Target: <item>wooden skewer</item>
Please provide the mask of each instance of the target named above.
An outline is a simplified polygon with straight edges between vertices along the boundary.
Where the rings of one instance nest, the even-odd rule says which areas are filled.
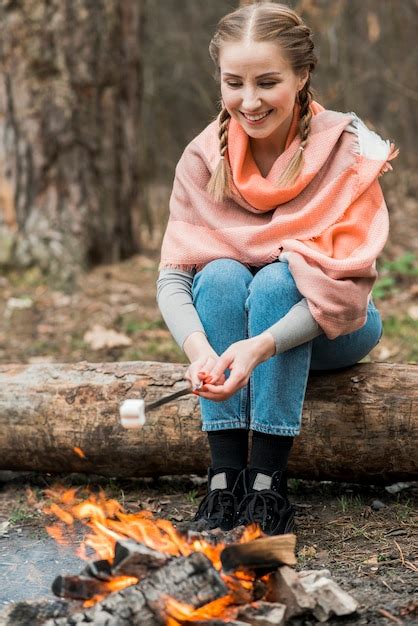
[[[185,388],[172,393],[163,397],[158,400],[145,404],[145,411],[151,410],[172,401],[173,400],[188,394],[195,390],[200,389],[204,382],[200,382],[198,386],[192,388],[189,386]]]

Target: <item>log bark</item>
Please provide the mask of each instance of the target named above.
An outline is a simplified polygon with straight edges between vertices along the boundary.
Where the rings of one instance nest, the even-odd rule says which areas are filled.
[[[209,461],[206,433],[201,432],[198,397],[190,394],[148,413],[147,424],[139,431],[127,431],[119,425],[119,403],[128,398],[144,398],[147,403],[184,386],[185,365],[153,362],[128,362],[96,364],[83,362],[75,364],[0,365],[0,469],[52,472],[83,472],[112,476],[131,477],[205,472]],[[383,483],[418,479],[417,439],[418,434],[418,365],[383,364],[360,364],[342,371],[310,376],[304,405],[302,432],[296,439],[289,463],[289,475],[301,478],[336,480],[370,483]]]

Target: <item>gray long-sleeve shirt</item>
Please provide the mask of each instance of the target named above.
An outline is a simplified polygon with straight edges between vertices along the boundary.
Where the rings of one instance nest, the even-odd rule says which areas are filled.
[[[188,336],[194,332],[206,333],[193,302],[192,293],[193,273],[188,271],[169,269],[161,269],[157,281],[157,302],[163,318],[174,339],[182,350],[184,343]],[[323,332],[313,317],[309,310],[306,298],[303,298],[289,310],[287,314],[266,330],[273,336],[276,346],[276,354],[280,353],[309,341]]]

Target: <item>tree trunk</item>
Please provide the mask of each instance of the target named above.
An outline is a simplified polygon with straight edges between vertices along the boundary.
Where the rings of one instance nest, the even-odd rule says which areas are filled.
[[[91,364],[85,362],[77,364],[0,365],[0,469],[54,472],[83,472],[114,476],[143,476],[205,472],[209,461],[206,434],[201,431],[198,399],[192,393],[147,413],[147,424],[140,430],[124,430],[119,423],[119,403],[126,398],[144,398],[148,403],[184,386],[185,365],[153,362],[130,362]],[[418,365],[360,364],[343,371],[310,377],[304,408],[302,434],[296,438],[289,465],[290,475],[303,478],[382,483],[400,480],[416,480],[418,476],[417,442],[418,434]]]
[[[139,141],[140,106],[142,89],[140,48],[142,21],[142,0],[107,1],[69,0],[3,2],[0,11],[1,44],[0,48],[0,266],[26,267],[36,264],[46,273],[61,279],[72,278],[77,267],[102,262],[111,263],[127,257],[140,249],[139,233],[135,233],[133,218],[138,227],[140,158]]]

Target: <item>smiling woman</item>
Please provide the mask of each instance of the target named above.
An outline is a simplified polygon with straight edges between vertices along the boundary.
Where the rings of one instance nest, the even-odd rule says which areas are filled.
[[[298,93],[302,90],[308,79],[308,72],[306,68],[300,74],[296,74],[276,43],[248,41],[244,44],[237,42],[226,43],[221,48],[219,58],[221,77],[221,91],[223,103],[230,116],[243,126],[250,138],[250,145],[256,162],[257,156],[271,157],[273,163],[284,150],[293,115],[294,106]]]
[[[158,304],[168,327],[191,362],[185,377],[195,386],[203,381],[199,394],[203,430],[208,432],[212,463],[208,471],[208,492],[194,517],[198,529],[224,528],[256,521],[268,535],[291,532],[294,527],[294,510],[287,497],[286,467],[294,436],[300,435],[305,394],[310,371],[338,369],[356,364],[379,343],[383,323],[370,295],[377,276],[376,261],[388,238],[388,214],[378,180],[397,152],[392,144],[369,130],[355,114],[326,110],[311,98],[310,79],[317,62],[310,30],[290,7],[270,2],[257,3],[240,8],[221,19],[209,47],[221,93],[221,112],[185,149],[176,170],[170,204],[170,216],[163,242],[157,287]],[[249,456],[249,430],[252,444]]]

